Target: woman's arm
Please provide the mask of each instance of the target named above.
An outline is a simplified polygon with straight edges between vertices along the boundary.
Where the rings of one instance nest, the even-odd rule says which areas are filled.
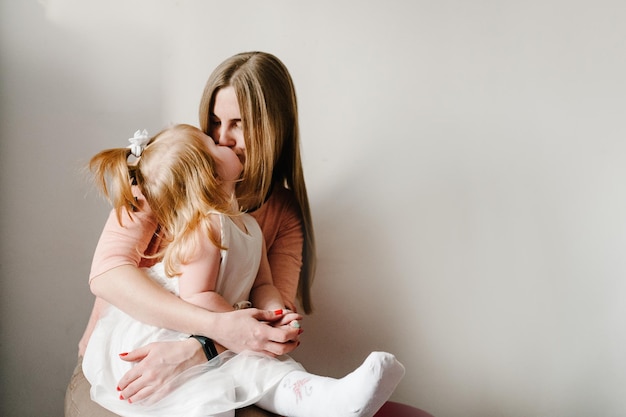
[[[108,217],[96,248],[92,262],[92,267],[89,278],[90,283],[93,278],[122,265],[139,265],[148,266],[151,260],[141,258],[141,252],[153,253],[158,245],[160,240],[155,233],[157,226],[153,220],[148,206],[136,187],[133,187],[133,192],[138,194],[138,205],[144,205],[142,210],[132,214],[122,212],[123,227],[118,221],[115,211],[111,210]],[[94,328],[104,308],[109,304],[101,298],[96,297],[88,323],[79,343],[78,350],[79,356],[83,355]]]
[[[112,269],[91,280],[91,290],[98,297],[107,301],[139,321],[159,327],[172,329],[183,333],[208,335],[217,323],[216,315],[201,308],[186,302],[181,299],[150,279],[143,270],[132,265],[123,265]]]
[[[204,335],[213,339],[216,343],[236,352],[250,350],[276,356],[291,352],[297,345],[298,329],[284,327],[270,326],[284,317],[271,311],[249,309],[226,313],[214,313],[188,303],[153,282],[138,266],[148,264],[138,255],[142,249],[152,254],[158,247],[158,236],[154,234],[156,227],[144,198],[139,193],[138,201],[141,211],[122,216],[122,224],[119,224],[114,213],[108,219],[97,247],[90,277],[90,285],[93,293],[102,300],[109,302],[136,319],[159,327],[170,328],[184,333]],[[154,343],[128,353],[120,359],[131,362],[135,362],[135,366],[120,381],[121,394],[126,398],[138,401],[150,395],[166,381],[193,365],[207,361],[200,345],[194,339],[181,342],[168,342]],[[82,340],[86,343],[90,335],[89,328]]]
[[[139,321],[160,327],[173,329],[184,333],[212,335],[209,331],[214,324],[214,317],[206,311],[181,300],[150,279],[144,271],[138,267],[147,261],[141,254],[151,255],[158,250],[159,237],[156,232],[157,226],[149,206],[137,187],[132,187],[138,210],[133,212],[123,211],[119,222],[113,209],[108,218],[94,253],[90,277],[90,287],[94,295],[110,303]]]
[[[267,257],[265,242],[263,240],[262,249],[262,253],[258,273],[251,291],[250,300],[254,307],[267,310],[278,310],[283,308],[287,305],[282,298],[281,294],[273,284],[272,275]]]
[[[211,312],[186,302],[161,287],[146,276],[136,267],[124,265],[103,274],[92,281],[92,289],[96,295],[116,306],[139,321],[160,327],[173,329],[183,333],[203,335],[211,338],[231,350],[238,352],[248,349],[274,355],[285,354],[288,350],[281,344],[292,339],[294,335],[279,329],[275,329],[257,320],[274,321],[273,313],[268,311],[217,313]]]
[[[155,250],[155,225],[150,210],[142,195],[137,193],[137,201],[140,211],[131,213],[124,212],[120,224],[114,213],[110,214],[95,252],[90,281],[91,290],[96,296],[114,305],[137,320],[160,327],[168,328],[185,333],[202,335],[210,337],[227,348],[236,352],[248,349],[274,355],[279,355],[291,351],[293,347],[281,345],[286,341],[294,340],[294,335],[283,329],[275,329],[257,321],[257,316],[261,316],[260,320],[274,319],[271,314],[247,312],[243,314],[227,313],[222,314],[214,313],[188,303],[182,300],[151,280],[139,266],[144,260],[138,255],[140,250]]]
[[[290,352],[297,347],[298,330],[287,326],[273,327],[269,324],[282,319],[283,315],[278,315],[270,311],[254,309],[241,310],[225,313],[214,313],[188,303],[170,293],[141,273],[140,269],[128,265],[124,265],[93,279],[92,284],[95,293],[105,299],[109,299],[121,309],[137,319],[157,326],[176,329],[181,332],[208,336],[219,344],[235,352],[250,350],[264,353],[273,356],[279,356]],[[179,342],[169,342],[153,343],[121,356],[122,360],[136,362],[135,366],[118,382],[122,397],[137,402],[151,395],[166,381],[192,366],[207,361],[198,342],[192,339]],[[118,291],[110,291],[117,286]]]
[[[296,312],[296,297],[302,262],[303,236],[302,221],[295,198],[292,192],[277,184],[267,202],[257,210],[251,213],[262,229],[267,249],[267,256],[274,285],[280,292],[286,307]]]
[[[119,359],[136,364],[120,380],[118,384],[122,397],[137,402],[150,396],[171,379],[192,366],[206,362],[206,358],[200,345],[194,338],[177,342],[156,342],[123,354]],[[227,313],[214,313],[204,310],[210,315],[217,316],[215,327],[222,330],[206,334],[224,346],[238,346],[230,349],[236,352],[247,350],[262,352],[272,356],[278,356],[289,353],[298,346],[299,329],[290,326],[272,327],[271,324],[284,319],[290,321],[293,314],[276,314],[275,312],[251,308]],[[275,330],[279,331],[268,339],[265,336]],[[225,338],[218,338],[214,335],[223,332]],[[216,346],[220,352],[220,346]]]
[[[154,263],[154,259],[148,259],[144,255],[151,255],[157,252],[161,239],[157,232],[158,226],[152,215],[150,208],[140,193],[136,195],[138,205],[141,209],[132,213],[122,210],[119,222],[115,210],[111,210],[105,224],[94,253],[89,277],[89,281],[114,268],[122,265],[147,266]],[[139,193],[134,186],[133,192]]]
[[[103,310],[108,304],[102,299],[96,297],[88,323],[80,340],[78,346],[78,353],[79,357],[84,356],[85,351],[91,335]]]

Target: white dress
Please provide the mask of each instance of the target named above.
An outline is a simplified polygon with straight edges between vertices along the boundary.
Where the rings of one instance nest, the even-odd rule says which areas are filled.
[[[190,335],[141,323],[111,305],[99,320],[89,341],[83,360],[83,371],[91,386],[91,398],[100,405],[119,415],[129,417],[152,416],[233,416],[236,409],[255,403],[288,373],[294,370],[303,370],[302,366],[289,357],[272,358],[258,353],[248,352],[237,354],[227,351],[205,364],[190,368],[163,387],[146,401],[131,404],[119,398],[120,394],[116,388],[119,380],[134,365],[120,359],[118,355],[156,341],[175,341],[187,339]],[[222,251],[222,257],[216,290],[231,304],[248,299],[258,268],[261,256],[262,234],[257,222],[250,215],[242,215],[248,233],[244,232],[235,225],[229,217],[220,215],[222,228],[222,245],[228,249]],[[166,277],[162,262],[146,270],[150,277],[178,296],[178,277]]]

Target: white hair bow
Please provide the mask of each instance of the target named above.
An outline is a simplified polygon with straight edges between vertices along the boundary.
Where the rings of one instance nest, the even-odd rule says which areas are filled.
[[[131,153],[136,157],[139,158],[141,155],[150,138],[149,138],[147,130],[143,129],[144,130],[138,130],[135,132],[133,137],[128,139],[131,144],[127,147],[131,149]]]

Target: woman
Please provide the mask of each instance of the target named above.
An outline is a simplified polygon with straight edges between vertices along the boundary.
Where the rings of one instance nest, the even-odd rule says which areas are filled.
[[[154,255],[158,262],[146,271],[155,282],[187,301],[211,311],[226,312],[248,303],[266,310],[282,310],[284,304],[281,294],[273,284],[265,254],[261,229],[250,215],[240,212],[234,194],[243,166],[231,148],[216,145],[208,135],[189,125],[176,125],[161,132],[151,139],[139,132],[136,147],[105,149],[91,159],[90,166],[101,189],[113,204],[119,217],[135,207],[134,195],[142,194],[159,225],[163,239],[162,251]],[[109,410],[126,417],[164,416],[197,417],[234,417],[237,409],[254,403],[277,414],[294,417],[316,417],[330,415],[338,417],[371,417],[387,399],[404,374],[404,367],[388,352],[372,352],[361,366],[343,378],[337,379],[310,373],[287,355],[276,358],[251,352],[234,353],[230,350],[217,356],[214,345],[206,352],[209,363],[191,368],[145,402],[136,403],[117,396],[116,383],[133,365],[117,359],[118,353],[134,349],[151,342],[184,340],[191,335],[144,324],[111,305],[100,318],[91,336],[84,356],[83,371],[91,385],[91,398]],[[290,325],[299,329],[297,314],[292,312]],[[138,158],[128,160],[130,153]]]
[[[219,145],[232,147],[244,165],[243,177],[237,188],[240,205],[256,218],[263,232],[273,278],[287,308],[295,311],[296,296],[306,314],[311,312],[310,287],[315,269],[315,246],[311,217],[300,157],[297,106],[295,92],[291,78],[283,63],[273,55],[259,51],[234,55],[218,66],[207,81],[200,107],[200,125]],[[301,330],[286,326],[281,322],[282,314],[252,309],[216,314],[184,302],[153,283],[138,267],[150,265],[150,259],[140,257],[137,249],[150,253],[159,247],[158,225],[141,211],[143,200],[139,198],[133,220],[121,228],[114,213],[109,216],[95,254],[90,277],[90,288],[97,298],[87,327],[79,345],[79,363],[102,308],[109,302],[136,319],[146,323],[187,333],[212,337],[219,351],[226,349],[236,352],[251,350],[276,356],[291,352],[296,348]],[[207,361],[201,346],[194,338],[179,342],[155,343],[125,354],[122,359],[136,364],[119,382],[120,396],[138,402],[148,397],[169,380],[191,366]],[[89,387],[82,373],[81,366],[77,366],[66,393],[66,416],[113,416],[93,403],[88,398]],[[267,415],[256,409],[252,414],[248,411],[237,415]]]

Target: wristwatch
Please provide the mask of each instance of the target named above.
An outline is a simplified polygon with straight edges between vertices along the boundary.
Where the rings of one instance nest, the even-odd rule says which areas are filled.
[[[201,345],[208,361],[218,356],[218,353],[214,343],[211,339],[204,336],[198,335],[192,335],[188,336],[197,340]]]

